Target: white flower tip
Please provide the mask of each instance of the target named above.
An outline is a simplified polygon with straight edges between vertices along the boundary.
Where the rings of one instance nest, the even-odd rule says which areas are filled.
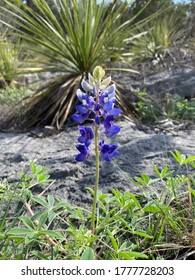
[[[82,88],[86,91],[92,91],[93,87],[83,79],[81,83]]]
[[[108,85],[110,84],[111,80],[111,76],[107,77],[109,78],[104,79],[101,83],[101,85],[109,86]]]

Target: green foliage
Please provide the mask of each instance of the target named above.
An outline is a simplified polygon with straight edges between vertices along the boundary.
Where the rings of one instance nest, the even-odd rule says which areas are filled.
[[[166,117],[177,120],[187,120],[194,121],[195,119],[195,100],[189,100],[179,96],[173,96],[170,94],[166,94],[164,100],[159,100],[158,102],[152,98],[145,92],[141,92],[137,93],[138,98],[138,102],[135,105],[136,109],[141,120],[145,122],[150,122],[152,123],[164,117]]]
[[[28,87],[24,87],[18,88],[14,86],[10,86],[4,89],[0,89],[0,104],[4,106],[5,108],[5,105],[11,107],[12,107],[17,103],[22,100],[25,96],[27,96],[28,91]]]
[[[147,122],[155,122],[159,116],[161,111],[153,100],[149,97],[148,96],[146,92],[140,92],[136,94],[138,95],[138,101],[135,105],[136,109],[141,120]]]
[[[12,81],[17,77],[19,68],[19,56],[21,49],[21,47],[11,42],[9,42],[7,38],[3,36],[1,36],[0,39],[0,87],[5,87],[11,84]]]
[[[187,157],[176,151],[171,153],[174,160],[181,166],[177,171],[166,166],[161,170],[154,164],[155,178],[151,178],[146,174],[130,179],[139,190],[136,194],[127,191],[123,193],[117,189],[112,189],[110,193],[103,193],[99,190],[97,196],[98,206],[96,220],[96,229],[93,235],[90,229],[91,210],[73,205],[61,199],[45,194],[46,190],[38,194],[32,194],[37,190],[34,186],[51,183],[46,169],[32,163],[30,174],[20,174],[19,182],[11,185],[5,180],[0,183],[0,259],[42,259],[46,260],[57,259],[80,259],[84,260],[103,259],[123,259],[127,260],[140,259],[171,259],[178,256],[180,247],[193,245],[194,227],[193,223],[194,217],[195,189],[195,156]],[[189,173],[189,164],[193,168]],[[94,193],[93,189],[88,189],[90,193]],[[187,176],[185,173],[183,167],[187,170]]]
[[[27,45],[35,54],[39,53],[42,57],[43,68],[39,71],[63,72],[77,74],[92,70],[97,65],[104,65],[107,60],[116,56],[122,58],[123,48],[125,42],[124,40],[125,32],[130,25],[130,21],[123,23],[121,21],[122,14],[127,10],[127,2],[119,5],[113,4],[110,6],[105,5],[104,1],[99,5],[94,1],[73,1],[71,6],[69,0],[58,0],[53,3],[55,7],[55,14],[47,2],[43,1],[33,0],[33,9],[20,1],[16,0],[14,4],[4,1],[9,5],[9,9],[1,7],[2,11],[5,11],[14,18],[18,28],[10,26],[9,27],[14,29],[18,36],[32,45]],[[42,47],[37,47],[37,44]]]
[[[174,98],[169,94],[166,95],[166,100],[164,103],[164,109],[167,114],[170,118],[177,119],[191,120],[195,120],[195,100],[186,99],[182,97],[177,96]]]
[[[161,9],[171,10],[171,13],[175,8],[174,4],[172,0],[151,0],[149,4],[139,16],[138,16],[137,20],[142,20],[151,15],[155,13]],[[130,9],[132,16],[138,13],[145,4],[150,1],[144,0],[136,0],[135,2],[134,0]]]
[[[185,26],[181,19],[176,12],[170,13],[171,12],[166,12],[156,18],[147,22],[137,29],[135,29],[135,32],[129,43],[130,43],[130,50],[132,54],[132,60],[136,61],[145,60],[154,60],[163,61],[165,57],[171,50],[175,45],[179,39],[181,39],[185,31],[184,26]]]

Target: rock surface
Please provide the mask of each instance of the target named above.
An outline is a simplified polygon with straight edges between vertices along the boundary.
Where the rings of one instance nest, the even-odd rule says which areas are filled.
[[[0,133],[0,149],[1,153],[0,162],[0,179],[7,178],[9,182],[14,182],[18,180],[18,172],[25,172],[29,167],[29,163],[32,161],[49,169],[51,179],[57,180],[47,190],[56,196],[61,197],[78,204],[84,205],[90,202],[91,200],[87,187],[93,188],[95,177],[95,163],[93,154],[85,163],[78,163],[73,159],[77,153],[75,146],[79,132],[75,126],[55,135],[44,137],[38,137],[31,132],[26,134],[6,133]],[[104,192],[109,191],[111,187],[123,190],[139,191],[132,183],[129,177],[139,176],[144,173],[150,176],[154,176],[153,163],[160,169],[169,163],[174,164],[168,151],[177,149],[182,153],[188,156],[195,155],[195,129],[181,130],[181,125],[175,125],[171,122],[162,124],[154,130],[147,128],[145,132],[138,129],[132,122],[121,121],[117,124],[121,126],[121,132],[113,139],[113,143],[118,143],[119,147],[118,150],[120,154],[112,160],[110,164],[102,160],[100,164],[100,189]],[[169,130],[165,132],[162,130],[168,126]]]
[[[195,55],[185,57],[180,53],[178,51],[178,57],[176,57],[176,53],[174,54],[174,58],[169,57],[162,63],[156,61],[152,61],[138,64],[133,68],[140,73],[138,74],[132,74],[126,73],[121,71],[121,74],[116,73],[115,78],[119,81],[129,89],[133,92],[137,92],[144,91],[151,96],[155,98],[163,99],[167,93],[179,96],[190,99],[195,97]]]

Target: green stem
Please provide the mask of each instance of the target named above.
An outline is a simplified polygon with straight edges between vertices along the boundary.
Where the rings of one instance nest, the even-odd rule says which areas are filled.
[[[95,180],[94,195],[92,207],[92,215],[91,224],[92,234],[95,234],[95,220],[96,210],[97,198],[97,194],[99,182],[99,156],[98,137],[98,126],[95,122],[95,131],[94,136],[95,144],[95,148],[96,166],[96,175]]]

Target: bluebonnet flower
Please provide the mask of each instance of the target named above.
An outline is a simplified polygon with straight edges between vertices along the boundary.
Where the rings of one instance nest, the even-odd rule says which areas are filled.
[[[109,138],[113,137],[120,131],[120,127],[116,126],[114,123],[114,118],[120,114],[121,110],[114,107],[116,101],[115,92],[116,88],[114,84],[109,85],[111,81],[111,77],[101,80],[105,73],[101,67],[94,68],[93,76],[89,74],[88,77],[88,81],[82,80],[81,84],[82,88],[85,92],[77,89],[77,96],[81,104],[76,106],[77,113],[72,115],[72,119],[77,123],[81,123],[88,119],[92,116],[94,120],[94,126],[96,130],[95,134],[98,138],[99,128],[101,128],[101,123],[103,123],[103,127],[102,132]],[[80,153],[80,154],[76,156],[76,161],[81,161],[85,160],[90,152],[89,147],[94,136],[92,129],[84,126],[78,126],[81,136],[78,137],[78,141],[80,144],[76,146]],[[116,156],[119,152],[116,152],[117,145],[104,144],[104,139],[99,144],[99,151],[103,158],[108,162],[110,162],[110,157]]]
[[[99,144],[100,150],[100,152],[103,158],[108,162],[110,162],[110,158],[115,156],[119,154],[117,153],[119,152],[115,151],[118,146],[119,145],[113,144],[114,145],[108,144],[104,144],[104,140],[101,140]]]
[[[91,141],[94,137],[94,135],[91,129],[91,128],[86,127],[82,126],[80,126],[78,127],[81,135],[78,139],[78,142],[85,144],[86,148],[87,147],[91,144]]]
[[[106,135],[109,138],[113,137],[115,135],[120,132],[120,127],[116,126],[115,124],[114,126],[114,117],[113,115],[109,115],[109,117],[108,115],[104,121],[104,126],[103,131]]]
[[[79,162],[84,161],[87,157],[89,153],[89,151],[88,147],[85,146],[87,145],[78,144],[80,145],[76,145],[76,148],[79,150],[80,154],[78,154],[75,158],[75,160]]]
[[[78,123],[81,123],[89,118],[90,113],[93,108],[95,103],[94,102],[94,98],[90,96],[88,96],[88,94],[83,92],[79,89],[78,91],[77,89],[77,95],[78,99],[83,103],[81,104],[76,106],[76,110],[77,110],[79,114],[73,114],[72,117],[73,120]]]

